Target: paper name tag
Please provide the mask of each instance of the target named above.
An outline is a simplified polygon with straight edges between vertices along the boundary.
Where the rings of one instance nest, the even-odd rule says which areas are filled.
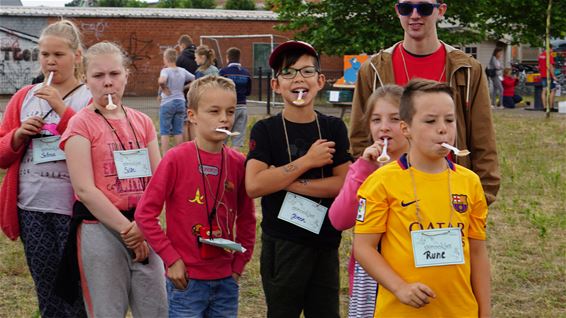
[[[324,221],[325,216],[327,212],[327,208],[311,200],[296,194],[287,191],[287,193],[279,213],[278,218],[288,222],[318,235]]]
[[[38,164],[42,163],[62,160],[66,160],[65,154],[59,147],[60,140],[60,136],[50,136],[48,137],[36,138],[32,139],[32,160],[34,164]]]
[[[330,91],[329,96],[329,101],[332,102],[338,102],[339,100],[339,93],[341,92],[337,91]]]
[[[461,228],[441,228],[443,229],[420,230],[411,232],[412,243],[415,263],[415,267],[440,266],[458,264],[464,264],[464,258],[461,232]]]
[[[148,177],[152,175],[148,152],[147,148],[140,148],[140,149],[117,151],[113,151],[114,160],[119,180],[127,179],[144,177]]]
[[[242,245],[233,241],[227,239],[221,238],[216,238],[210,239],[199,237],[199,242],[205,244],[214,246],[226,249],[237,252],[244,253],[246,250]]]

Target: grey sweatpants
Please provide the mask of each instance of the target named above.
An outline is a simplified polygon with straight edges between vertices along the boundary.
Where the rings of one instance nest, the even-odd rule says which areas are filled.
[[[78,247],[84,301],[89,317],[125,317],[129,306],[134,317],[167,317],[168,309],[163,262],[154,251],[150,248],[149,265],[133,261],[130,252],[123,244],[118,234],[100,223],[83,222],[80,227]]]

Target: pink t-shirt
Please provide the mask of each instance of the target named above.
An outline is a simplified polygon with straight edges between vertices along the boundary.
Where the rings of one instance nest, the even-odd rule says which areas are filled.
[[[81,136],[89,140],[91,144],[91,158],[95,185],[118,209],[123,211],[135,208],[150,178],[139,178],[120,180],[117,175],[112,151],[117,150],[124,150],[146,148],[148,143],[156,139],[155,128],[150,118],[146,115],[126,106],[127,118],[117,119],[108,119],[110,126],[102,116],[90,109],[86,108],[77,113],[69,122],[67,129],[62,136],[61,148],[64,149],[66,141],[73,136]],[[111,130],[110,125],[115,129],[116,133]]]

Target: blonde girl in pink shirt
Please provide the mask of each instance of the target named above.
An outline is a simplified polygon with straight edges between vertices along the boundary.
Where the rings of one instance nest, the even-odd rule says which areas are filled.
[[[77,248],[81,282],[88,317],[125,317],[129,306],[134,317],[167,317],[167,309],[163,262],[147,244],[143,235],[133,220],[134,211],[149,181],[150,177],[160,161],[160,154],[154,124],[147,115],[123,105],[122,99],[128,78],[127,60],[118,46],[108,42],[101,42],[90,47],[85,55],[86,82],[93,95],[93,103],[81,111],[70,121],[69,126],[62,138],[73,188],[79,201],[74,206],[74,221],[78,221]]]
[[[355,226],[358,204],[357,193],[358,189],[368,176],[381,166],[389,162],[397,160],[403,153],[407,152],[409,147],[408,142],[402,133],[400,127],[399,106],[403,88],[396,85],[386,85],[377,89],[369,98],[367,105],[374,105],[364,116],[364,121],[369,127],[373,144],[365,149],[362,155],[355,163],[350,166],[342,188],[329,210],[329,218],[333,226],[338,230],[342,231]],[[355,318],[373,317],[376,297],[377,284],[354,259],[352,251],[349,267],[350,280],[350,301],[348,317]],[[387,154],[391,160],[383,162],[377,160],[383,153],[385,139],[387,139]]]

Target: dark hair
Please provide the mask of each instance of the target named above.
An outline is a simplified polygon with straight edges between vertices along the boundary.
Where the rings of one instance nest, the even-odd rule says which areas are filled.
[[[192,38],[188,35],[184,34],[186,35],[181,35],[179,39],[178,38],[178,43],[185,46],[186,47],[188,47],[193,44],[193,42]]]
[[[498,53],[503,51],[504,49],[501,47],[497,46],[493,51],[492,56],[496,56]]]
[[[230,47],[226,52],[228,60],[231,63],[238,63],[240,62],[240,58],[241,52],[237,47]]]
[[[411,123],[415,113],[414,102],[415,97],[420,94],[441,93],[445,93],[453,99],[453,90],[447,83],[443,83],[431,80],[421,79],[412,79],[406,86],[401,97],[399,114],[401,120],[409,124]]]
[[[280,73],[282,69],[287,68],[294,64],[304,55],[308,55],[312,57],[314,62],[314,65],[317,71],[320,71],[320,64],[319,57],[310,53],[306,50],[296,49],[298,50],[288,50],[281,53],[276,62],[274,66],[275,76],[276,76]]]

